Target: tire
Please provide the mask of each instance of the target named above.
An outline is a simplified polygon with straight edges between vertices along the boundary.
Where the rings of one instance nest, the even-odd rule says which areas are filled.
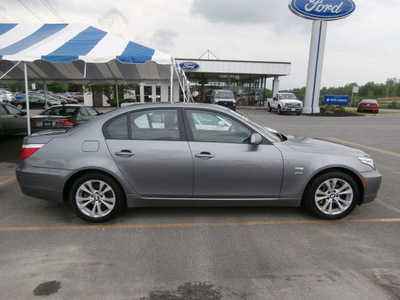
[[[269,103],[268,103],[267,107],[268,105],[268,111],[271,112],[272,110],[272,109]]]
[[[277,114],[280,115],[282,115],[282,111],[280,106],[278,106],[277,110]]]
[[[95,223],[99,223],[109,221],[121,212],[125,206],[125,196],[117,182],[113,179],[106,175],[97,173],[88,173],[77,179],[72,185],[69,197],[70,202],[73,210],[77,216],[84,220]]]
[[[341,172],[330,172],[322,175],[313,180],[306,190],[304,202],[307,208],[319,218],[327,220],[336,220],[344,217],[351,213],[359,201],[359,196],[360,194],[358,186],[354,179],[350,176]]]

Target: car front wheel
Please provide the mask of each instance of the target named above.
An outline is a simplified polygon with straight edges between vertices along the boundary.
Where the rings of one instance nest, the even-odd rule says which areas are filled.
[[[329,172],[315,179],[309,186],[305,195],[305,203],[309,210],[310,210],[317,216],[322,219],[331,220],[336,220],[344,217],[351,213],[359,201],[359,191],[356,181],[350,176],[341,172]]]
[[[278,115],[281,115],[282,113],[281,107],[279,106],[278,105],[277,111]]]
[[[95,173],[90,173],[82,176],[73,183],[70,194],[70,202],[75,213],[81,218],[87,221],[97,223],[108,221],[121,212],[124,207],[125,198],[120,187],[115,180],[106,175]]]

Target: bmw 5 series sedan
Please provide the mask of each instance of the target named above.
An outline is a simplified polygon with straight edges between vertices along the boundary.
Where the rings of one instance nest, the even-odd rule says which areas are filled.
[[[333,220],[346,216],[358,205],[370,202],[376,197],[381,183],[381,175],[377,170],[371,157],[362,151],[326,141],[303,137],[287,136],[254,123],[246,117],[224,107],[206,104],[189,104],[151,103],[147,104],[136,104],[107,113],[71,130],[45,131],[24,137],[20,167],[16,171],[19,184],[23,193],[32,197],[61,202],[69,201],[74,211],[80,218],[92,222],[104,222],[114,217],[127,207],[174,206],[297,206],[304,205],[319,218]]]

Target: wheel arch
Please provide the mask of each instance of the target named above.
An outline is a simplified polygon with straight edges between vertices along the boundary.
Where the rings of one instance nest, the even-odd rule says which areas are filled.
[[[124,200],[124,204],[126,207],[126,194],[124,188],[116,178],[116,177],[111,174],[110,173],[103,170],[95,169],[84,169],[86,170],[81,170],[75,173],[71,176],[69,177],[64,186],[63,193],[63,202],[67,202],[69,198],[69,194],[72,186],[75,181],[80,177],[90,173],[99,174],[101,174],[109,177],[116,182],[116,183],[119,187],[121,189]]]
[[[341,172],[346,174],[352,177],[355,181],[359,190],[359,195],[360,193],[357,205],[361,205],[363,201],[364,195],[364,185],[362,180],[356,173],[351,170],[345,168],[339,167],[333,167],[335,168],[330,168],[322,170],[315,174],[308,182],[304,190],[303,191],[302,197],[301,204],[303,207],[305,200],[305,195],[310,186],[315,179],[324,174],[331,172]]]

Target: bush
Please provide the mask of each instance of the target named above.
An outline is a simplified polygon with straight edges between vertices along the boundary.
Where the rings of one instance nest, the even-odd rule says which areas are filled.
[[[388,104],[387,108],[390,109],[400,109],[400,105],[399,102],[395,101],[392,101],[392,102]]]
[[[130,98],[126,99],[120,99],[119,101],[120,106],[122,104],[120,103],[129,102],[136,102],[136,99]],[[109,100],[107,100],[107,104],[108,103],[113,107],[117,107],[117,100],[113,99]]]

